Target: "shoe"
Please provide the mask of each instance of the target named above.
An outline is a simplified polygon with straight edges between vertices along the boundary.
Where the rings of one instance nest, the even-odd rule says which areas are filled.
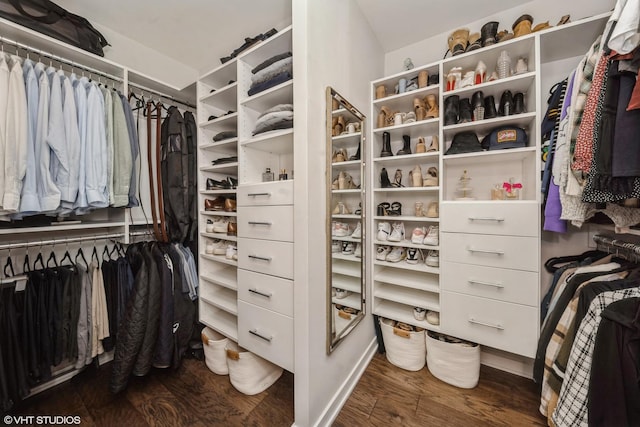
[[[405,261],[409,264],[417,264],[421,261],[422,261],[423,256],[421,250],[416,248],[407,248],[406,253],[407,253]]]
[[[342,249],[341,242],[339,241],[333,240],[332,243],[332,253],[340,253]]]
[[[425,187],[429,187],[438,186],[439,184],[438,171],[436,167],[429,167],[425,176],[423,180],[423,186]]]
[[[485,111],[484,115],[485,119],[491,119],[497,117],[497,114],[495,102],[493,95],[488,95],[490,96],[485,97],[484,101],[485,103]]]
[[[468,44],[469,35],[469,31],[467,28],[463,28],[454,31],[448,38],[448,45],[453,57],[460,54],[465,52]]]
[[[425,143],[424,138],[420,137],[416,145],[416,154],[423,153],[427,152],[426,151],[426,147]]]
[[[435,202],[435,201],[430,203],[427,209],[426,216],[426,217],[433,218],[437,218],[439,217],[439,213],[438,202]]]
[[[419,165],[416,165],[409,173],[409,178],[412,187],[422,187],[423,185],[423,181],[421,169]]]
[[[434,311],[428,310],[425,317],[426,317],[427,322],[431,324],[432,325],[436,326],[440,324],[439,315],[439,313]]]
[[[226,199],[223,197],[218,197],[215,199],[205,199],[204,203],[205,211],[221,211],[225,209],[225,203]]]
[[[471,102],[473,110],[473,121],[485,120],[484,119],[485,108],[483,92],[481,91],[476,91],[472,96],[472,102]]]
[[[341,171],[338,176],[338,189],[341,190],[347,189],[347,173],[343,171]]]
[[[402,214],[402,204],[399,202],[393,202],[387,210],[387,214],[390,216],[401,216]]]
[[[239,179],[228,176],[230,177],[227,177],[227,181],[228,181],[232,189],[236,189],[238,185],[238,180]]]
[[[355,250],[355,244],[352,242],[343,242],[342,247],[341,253],[344,255],[350,255],[354,254]]]
[[[212,229],[214,233],[227,233],[229,220],[225,218],[218,218],[217,220],[213,222],[213,224]]]
[[[332,213],[334,215],[347,215],[351,214],[351,213],[347,206],[342,202],[338,202]]]
[[[413,109],[417,120],[420,121],[425,119],[427,110],[425,101],[423,99],[419,98],[414,98],[413,103],[414,107]]]
[[[357,239],[361,239],[362,235],[362,231],[361,222],[358,222],[355,229],[351,235],[351,238]]]
[[[205,233],[213,233],[214,231],[214,224],[212,220],[211,219],[207,219],[205,231],[207,232]]]
[[[524,104],[524,94],[521,92],[516,92],[513,98],[513,114],[521,114],[525,112],[526,112]]]
[[[411,153],[410,140],[410,136],[408,135],[404,135],[402,136],[403,140],[403,148],[399,150],[396,154],[397,155],[408,155],[413,153]]]
[[[473,121],[473,115],[471,103],[469,98],[464,98],[459,100],[459,111],[458,124],[463,123],[467,123]]]
[[[486,64],[482,61],[480,60],[477,65],[474,74],[474,84],[477,85],[484,83],[486,80]]]
[[[404,223],[399,222],[395,222],[392,226],[392,230],[387,240],[393,242],[400,242],[404,240],[405,234],[405,230]]]
[[[413,315],[416,321],[421,321],[425,320],[425,318],[427,310],[423,308],[419,307],[414,307],[413,311]]]
[[[339,117],[333,119],[332,124],[334,124],[333,127],[332,134],[333,136],[337,136],[341,135],[344,130],[346,126],[345,118],[341,115],[337,116]]]
[[[387,96],[386,89],[387,88],[383,85],[380,85],[376,87],[375,94],[375,99],[379,99],[383,98]]]
[[[385,261],[387,256],[391,251],[391,247],[389,246],[378,246],[376,252],[376,259],[381,261]]]
[[[557,22],[557,26],[566,24],[567,23],[570,21],[570,15],[567,14],[567,15],[562,16],[558,23]]]
[[[360,145],[359,143],[357,150],[355,154],[349,157],[349,161],[353,161],[360,160],[361,158]]]
[[[402,113],[404,114],[403,124],[413,123],[416,122],[417,119],[415,113],[412,111],[410,111],[406,113]]]
[[[340,222],[335,222],[334,224],[333,222],[332,232],[332,236],[337,237],[346,237],[350,235],[351,234],[351,230],[349,228],[348,224]]]
[[[481,31],[482,46],[484,47],[492,45],[496,43],[498,39],[496,39],[499,23],[495,21],[490,21],[482,26]]]
[[[386,168],[382,168],[380,176],[381,186],[381,188],[388,188],[392,187]]]
[[[425,258],[425,264],[428,266],[435,267],[439,267],[439,256],[438,251],[432,250],[430,250]]]
[[[481,34],[478,32],[474,33],[469,34],[468,45],[465,51],[466,52],[470,52],[478,49],[482,47],[482,43]]]
[[[214,242],[209,241],[206,243],[205,252],[207,254],[213,254],[215,245]]]
[[[527,14],[523,14],[516,20],[512,26],[513,34],[514,32],[514,37],[518,37],[532,33],[532,28],[531,28],[533,20],[531,16]]]
[[[377,235],[376,237],[378,241],[387,241],[389,236],[391,233],[391,226],[389,222],[379,222],[378,224],[378,228]]]
[[[499,116],[508,116],[514,114],[514,102],[512,94],[510,90],[505,90],[502,94],[498,111]]]
[[[475,72],[470,70],[465,72],[460,81],[458,85],[458,88],[464,88],[474,86]]]
[[[359,243],[357,243],[356,246],[354,253],[354,256],[358,258],[362,258],[362,245]]]
[[[400,169],[396,169],[394,176],[394,182],[390,185],[393,187],[398,187],[396,188],[404,187],[404,185],[402,183],[402,172]]]
[[[440,84],[439,83],[439,74],[437,73],[435,74],[433,74],[429,75],[428,80],[428,86]]]
[[[229,260],[236,260],[238,259],[237,254],[237,247],[232,244],[229,244],[226,251],[225,258]]]
[[[388,262],[399,262],[405,259],[406,257],[406,248],[402,247],[394,247],[386,256],[385,260]]]
[[[390,204],[387,202],[383,202],[379,204],[378,203],[377,209],[377,213],[376,211],[377,216],[388,216],[388,209],[390,209]]]
[[[439,109],[436,96],[434,94],[430,94],[425,97],[426,101],[427,109],[425,118],[435,118],[439,117]]]
[[[459,105],[460,99],[458,95],[453,95],[446,98],[444,102],[444,126],[454,125],[458,123],[459,111]]]
[[[522,74],[528,72],[528,68],[526,60],[523,58],[519,58],[516,63],[516,68],[514,73],[515,75]]]
[[[393,122],[393,115],[387,106],[382,106],[379,113],[378,112],[377,123],[377,128],[383,128],[389,125],[389,121]]]
[[[215,180],[211,178],[207,178],[206,183],[206,189],[208,190],[223,189],[230,189],[232,188],[230,183],[226,180],[222,181]]]
[[[347,154],[346,150],[343,148],[338,150],[334,150],[332,158],[332,163],[334,163],[343,162],[347,160]]]
[[[359,202],[358,207],[354,212],[354,215],[362,215],[361,202]]]
[[[216,255],[225,255],[227,250],[228,242],[223,240],[220,240],[215,243],[213,250],[213,254]]]
[[[513,39],[514,37],[513,33],[512,33],[507,30],[503,30],[499,32],[498,33],[496,38],[498,43],[499,43]]]
[[[236,212],[237,204],[235,199],[227,198],[224,201],[224,211],[227,212]]]
[[[423,210],[423,203],[421,202],[415,202],[414,207],[414,216],[417,217],[421,217],[425,216],[425,212]]]
[[[418,72],[418,88],[423,88],[428,86],[428,82],[429,74],[427,70],[422,70]]]
[[[424,237],[422,244],[432,246],[437,246],[439,243],[439,226],[430,226],[427,231],[426,235]]]
[[[393,154],[391,150],[390,139],[390,133],[388,132],[383,132],[383,141],[382,150],[380,156],[381,157],[386,157],[393,156]]]
[[[336,288],[336,298],[339,299],[343,299],[347,297],[350,293],[349,291],[340,288]]]
[[[439,140],[438,135],[433,135],[432,138],[431,143],[428,149],[427,148],[427,152],[437,152],[439,149]]]
[[[549,21],[544,21],[546,22],[539,23],[533,27],[531,31],[534,32],[542,31],[543,30],[549,28],[551,28],[551,26],[549,23]]]
[[[238,235],[237,234],[237,223],[235,222],[229,221],[228,224],[227,231],[227,235],[234,236]]]
[[[424,227],[415,227],[412,233],[411,239],[411,243],[416,244],[422,244],[426,234],[426,231]]]

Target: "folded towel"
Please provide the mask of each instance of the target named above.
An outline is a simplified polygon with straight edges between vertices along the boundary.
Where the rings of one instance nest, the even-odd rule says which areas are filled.
[[[293,111],[293,104],[278,104],[261,113],[258,117],[258,120],[264,116],[270,113],[284,111]]]
[[[263,116],[257,121],[254,129],[253,134],[254,135],[268,131],[272,130],[281,129],[291,128],[293,125],[293,111],[275,111],[267,114]]]

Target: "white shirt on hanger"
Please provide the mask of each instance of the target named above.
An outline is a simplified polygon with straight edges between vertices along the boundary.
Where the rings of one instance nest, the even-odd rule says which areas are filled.
[[[60,187],[61,191],[61,205],[64,214],[72,211],[78,194],[78,186],[80,158],[80,138],[78,126],[77,113],[74,90],[69,79],[65,76],[63,71],[59,69],[58,74],[60,78],[62,87],[62,101],[64,125],[66,140],[66,157],[65,161],[68,168],[68,181],[66,187]]]
[[[0,168],[0,207],[1,209],[4,196],[5,178],[4,162],[5,150],[7,104],[9,95],[9,78],[10,72],[6,57],[3,53],[0,57],[0,165],[3,165]]]

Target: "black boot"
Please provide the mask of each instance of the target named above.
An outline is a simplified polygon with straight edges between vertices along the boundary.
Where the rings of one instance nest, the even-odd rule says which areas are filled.
[[[481,29],[481,38],[483,46],[489,46],[497,42],[496,38],[498,29],[499,23],[495,21],[491,21],[483,25]]]
[[[498,111],[499,116],[506,116],[514,114],[514,103],[512,94],[509,90],[505,90],[502,94]]]
[[[360,145],[359,143],[357,150],[357,152],[353,155],[349,157],[349,160],[352,161],[360,160],[361,156],[360,151]]]
[[[513,104],[514,104],[513,109],[513,113],[516,114],[521,114],[525,112],[524,100],[524,96],[522,92],[518,92],[514,95]]]
[[[453,95],[446,98],[444,102],[444,110],[445,126],[453,125],[458,123],[459,111],[459,95]]]
[[[482,91],[477,91],[472,95],[472,99],[473,119],[475,121],[484,120],[485,116],[484,96]]]
[[[386,157],[393,156],[393,154],[391,150],[390,141],[390,133],[388,132],[383,132],[383,143],[382,150],[380,156],[381,157]]]
[[[410,136],[408,135],[404,135],[402,136],[404,143],[403,148],[397,151],[396,155],[408,155],[413,153],[411,153],[410,140]]]
[[[382,168],[380,175],[381,187],[382,188],[390,188],[391,184],[386,168]]]
[[[469,98],[464,98],[459,101],[459,118],[458,123],[466,123],[472,121],[472,107]]]
[[[437,85],[439,82],[439,74],[429,74],[428,79],[428,85]]]
[[[485,111],[484,115],[485,119],[491,119],[497,117],[497,113],[496,108],[494,96],[490,95],[490,96],[485,97],[484,101],[485,105]]]

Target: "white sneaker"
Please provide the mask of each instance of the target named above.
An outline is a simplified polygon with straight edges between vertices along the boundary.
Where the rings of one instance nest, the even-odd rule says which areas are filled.
[[[395,222],[392,226],[392,231],[388,238],[388,241],[397,242],[401,242],[403,239],[404,241],[405,233],[404,223],[399,222]]]
[[[380,241],[387,241],[388,238],[391,232],[391,226],[389,222],[379,222],[378,225],[377,240]]]
[[[210,248],[208,243],[207,246],[207,253],[209,253],[215,255],[225,255],[228,242],[223,240],[214,240],[211,245],[211,247]]]
[[[361,222],[358,222],[356,227],[352,234],[351,235],[352,238],[356,239],[360,239],[362,236],[362,231]]]
[[[377,250],[376,259],[379,260],[384,261],[386,260],[386,256],[391,252],[391,247],[389,246],[378,246]]]
[[[215,245],[213,242],[209,241],[206,243],[205,252],[207,254],[213,254],[214,252]]]
[[[411,242],[414,244],[422,244],[425,237],[426,232],[424,227],[415,227],[412,233]]]
[[[355,250],[355,244],[352,242],[343,242],[342,247],[342,254],[345,255],[350,255],[354,254]]]
[[[362,248],[360,243],[357,243],[356,246],[354,254],[357,258],[362,258]]]
[[[424,236],[423,244],[425,245],[436,246],[439,244],[439,226],[430,226],[425,237]]]
[[[224,233],[226,234],[228,230],[228,219],[222,218],[218,218],[214,220],[213,225],[213,232],[216,233]]]
[[[416,248],[407,248],[407,253],[406,262],[409,264],[417,264],[422,260],[423,256],[421,250]]]
[[[340,222],[335,222],[333,227],[332,228],[332,235],[336,237],[345,237],[349,236],[351,232],[349,228],[348,224]]]
[[[406,258],[406,248],[402,247],[394,247],[391,251],[386,257],[386,261],[391,262],[398,262]]]
[[[439,313],[434,311],[428,310],[426,314],[426,318],[427,322],[431,324],[436,326],[440,324]]]
[[[206,226],[205,230],[206,230],[207,233],[213,233],[213,222],[211,219],[207,219]]]
[[[337,253],[341,252],[342,248],[341,246],[341,242],[337,241],[333,240],[335,241],[332,241],[332,253]]]
[[[425,259],[425,264],[428,266],[435,267],[439,267],[439,255],[438,251],[437,251],[432,250],[428,251],[427,257]]]
[[[232,244],[227,245],[226,254],[225,258],[231,260],[237,260],[237,247],[236,247]]]

